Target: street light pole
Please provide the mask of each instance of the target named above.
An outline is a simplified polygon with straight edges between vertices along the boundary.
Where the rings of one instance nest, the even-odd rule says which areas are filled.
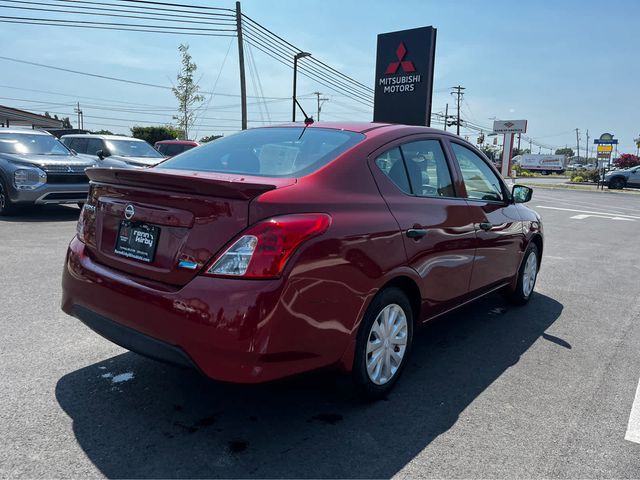
[[[311,54],[307,52],[299,52],[294,56],[293,77],[293,84],[292,107],[292,121],[295,122],[296,120],[296,105],[297,101],[296,99],[297,77],[297,64],[299,59],[306,57],[311,56]]]

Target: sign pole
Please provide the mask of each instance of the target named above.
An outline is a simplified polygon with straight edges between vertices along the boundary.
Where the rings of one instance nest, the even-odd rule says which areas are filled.
[[[505,133],[503,143],[503,150],[501,172],[503,178],[511,177],[511,163],[512,159],[513,147],[514,133]]]

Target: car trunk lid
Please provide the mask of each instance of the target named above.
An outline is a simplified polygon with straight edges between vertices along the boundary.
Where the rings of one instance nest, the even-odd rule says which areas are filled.
[[[86,170],[92,184],[87,206],[83,210],[80,222],[89,253],[97,262],[146,279],[179,286],[187,283],[210,261],[213,256],[248,225],[250,201],[265,192],[295,184],[295,179],[235,175],[218,173],[152,169],[139,170],[98,168]],[[135,243],[135,252],[129,247]],[[136,242],[131,242],[132,236],[136,237]],[[147,253],[140,250],[149,247]]]

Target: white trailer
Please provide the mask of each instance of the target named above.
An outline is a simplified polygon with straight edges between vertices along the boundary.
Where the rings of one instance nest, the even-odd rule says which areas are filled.
[[[560,173],[564,173],[566,160],[564,155],[525,154],[523,155],[519,155],[513,158],[513,162],[519,165],[521,169],[530,171],[539,172],[543,174]]]

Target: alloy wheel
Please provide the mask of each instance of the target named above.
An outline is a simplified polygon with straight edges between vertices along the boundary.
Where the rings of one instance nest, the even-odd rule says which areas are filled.
[[[387,383],[396,375],[403,361],[407,348],[408,328],[407,317],[403,309],[398,304],[389,304],[378,315],[373,323],[368,337],[366,351],[366,370],[370,380],[377,385],[383,385]]]
[[[535,283],[538,269],[537,256],[533,250],[529,255],[527,259],[523,273],[523,277],[522,286],[524,296],[527,297],[530,295],[533,290]]]

